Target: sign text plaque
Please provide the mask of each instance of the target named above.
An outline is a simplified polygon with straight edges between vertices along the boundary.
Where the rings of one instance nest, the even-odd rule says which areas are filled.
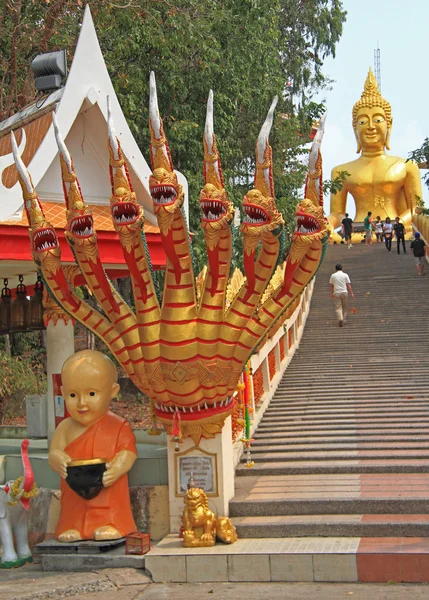
[[[218,484],[217,461],[216,454],[209,453],[196,446],[184,452],[175,456],[176,462],[176,496],[182,496],[187,490],[190,479],[192,479],[195,487],[203,489],[208,496],[218,496]]]

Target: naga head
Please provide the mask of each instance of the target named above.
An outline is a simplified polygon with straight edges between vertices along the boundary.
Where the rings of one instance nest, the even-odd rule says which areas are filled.
[[[66,212],[66,226],[65,233],[71,244],[78,247],[95,247],[97,240],[92,213],[90,209],[84,201],[77,176],[75,172],[73,161],[61,135],[55,113],[53,111],[52,116],[55,135],[59,152],[64,194],[67,209]]]
[[[136,196],[133,191],[126,163],[123,156],[120,144],[115,132],[111,109],[110,99],[108,96],[108,104],[107,108],[108,116],[108,134],[109,166],[112,192],[110,198],[110,205],[113,225],[121,240],[124,245],[131,248],[135,234],[140,232],[144,223],[144,215],[142,206],[137,201]]]
[[[207,230],[218,231],[228,228],[231,224],[234,217],[234,205],[229,201],[225,189],[220,189],[211,183],[206,183],[201,190],[199,200],[200,206],[203,214],[202,219],[202,226],[205,233]]]
[[[255,286],[255,254],[261,238],[270,237],[279,237],[283,230],[284,221],[282,216],[275,205],[272,160],[272,151],[269,141],[269,136],[273,122],[274,111],[278,100],[277,95],[272,103],[265,121],[260,131],[256,146],[256,163],[254,188],[245,195],[242,204],[244,215],[241,227],[243,233],[244,251],[244,267],[247,280],[247,289],[245,301],[251,296]]]
[[[207,106],[205,127],[204,134],[204,177],[205,184],[201,191],[199,200],[202,213],[202,226],[204,231],[208,237],[209,247],[212,248],[217,244],[220,238],[219,234],[221,230],[228,228],[231,224],[234,217],[234,206],[229,200],[225,189],[220,158],[217,146],[213,123],[213,91],[210,90]],[[213,238],[213,233],[216,240],[211,238]]]
[[[321,145],[324,135],[327,112],[325,112],[320,119],[317,126],[317,131],[310,149],[307,175],[305,184],[304,197],[312,201],[315,206],[323,206],[323,178],[322,174],[323,168],[321,150]]]
[[[60,257],[60,248],[58,238],[54,228],[45,217],[39,200],[35,191],[31,177],[21,158],[14,134],[11,131],[11,139],[12,149],[16,167],[18,172],[18,178],[22,189],[25,208],[29,225],[29,230],[32,253],[35,262],[38,266],[43,262],[58,262]]]
[[[163,128],[161,119],[159,113],[155,77],[152,71],[150,77],[150,101],[149,110],[150,122],[149,120],[151,138],[150,151],[152,170],[149,180],[149,186],[154,208],[155,215],[157,216],[160,228],[164,235],[170,230],[172,221],[174,215],[182,206],[184,197],[183,188],[178,182],[177,176],[174,170],[166,137]]]
[[[223,232],[230,228],[235,213],[233,204],[229,200],[225,189],[220,158],[217,147],[213,123],[213,91],[210,90],[207,106],[204,136],[204,178],[205,184],[200,193],[199,201],[202,212],[202,228],[204,233],[211,276],[211,295],[216,294],[219,278],[219,244]]]
[[[320,119],[317,132],[312,144],[309,156],[309,161],[305,189],[305,199],[299,203],[295,214],[296,222],[295,230],[293,234],[290,255],[292,262],[295,262],[302,257],[309,245],[316,241],[322,240],[328,234],[328,225],[324,216],[323,203],[322,166],[321,145],[324,133],[327,114],[326,111]]]
[[[322,206],[315,206],[313,202],[306,198],[299,203],[295,214],[296,222],[296,226],[293,235],[293,243],[306,244],[312,243],[316,239],[321,239],[327,234],[327,224],[324,215],[324,211]]]
[[[260,131],[256,146],[256,163],[254,188],[245,195],[242,204],[244,216],[241,228],[244,236],[256,238],[258,243],[261,236],[268,234],[278,236],[282,232],[284,224],[283,218],[275,205],[272,160],[272,151],[269,141],[269,136],[273,122],[274,111],[278,100],[277,95],[272,103],[265,121]]]
[[[244,214],[243,220],[241,228],[244,235],[257,236],[259,238],[266,234],[270,234],[276,237],[280,235],[283,229],[284,224],[284,220],[277,208],[274,199],[266,196],[258,189],[252,189],[247,193],[243,199],[242,206]]]

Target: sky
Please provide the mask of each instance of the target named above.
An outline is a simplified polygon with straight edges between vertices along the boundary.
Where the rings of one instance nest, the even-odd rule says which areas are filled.
[[[369,67],[374,68],[374,48],[380,47],[381,71],[381,94],[392,106],[393,123],[390,141],[390,154],[406,158],[409,152],[420,147],[429,133],[429,65],[427,49],[429,42],[429,0],[343,0],[343,5],[348,14],[343,29],[343,34],[336,48],[336,57],[325,59],[323,72],[334,81],[331,91],[324,91],[318,100],[324,100],[328,111],[328,115],[322,148],[324,179],[329,178],[333,167],[344,162],[357,158],[355,140],[351,122],[352,105],[360,98]],[[355,214],[354,201],[349,194],[347,208],[352,218]],[[424,185],[423,194],[425,205],[429,207],[429,190]],[[330,213],[329,198],[326,198],[325,212]]]

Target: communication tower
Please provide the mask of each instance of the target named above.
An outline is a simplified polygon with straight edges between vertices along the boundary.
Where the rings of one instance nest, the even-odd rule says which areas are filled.
[[[377,42],[377,47],[374,51],[374,69],[375,77],[380,91],[381,93],[381,76],[380,55],[380,50]]]

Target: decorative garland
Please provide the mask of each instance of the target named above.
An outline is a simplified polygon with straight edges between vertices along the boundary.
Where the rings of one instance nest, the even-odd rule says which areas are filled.
[[[30,491],[23,491],[22,495],[21,493],[20,486],[24,476],[19,476],[14,482],[11,486],[8,491],[10,497],[17,497],[20,493],[21,495],[19,499],[15,500],[9,500],[8,503],[9,506],[13,506],[17,505],[21,497],[22,498],[27,499],[31,499],[37,495],[38,491],[37,483],[33,483],[32,487]]]

